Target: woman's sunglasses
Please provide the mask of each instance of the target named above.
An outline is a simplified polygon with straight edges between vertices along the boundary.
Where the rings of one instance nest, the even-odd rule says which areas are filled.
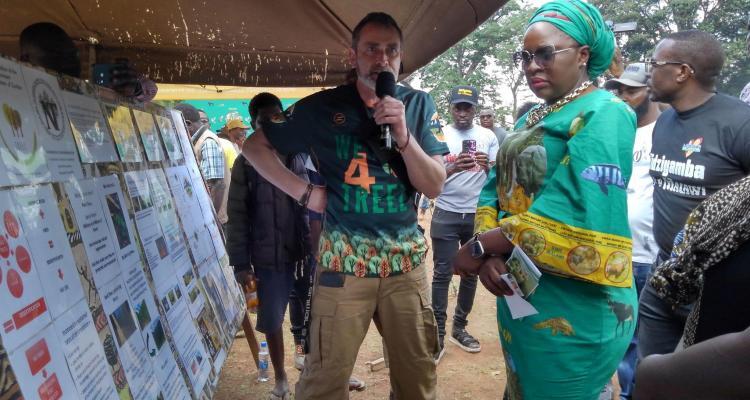
[[[538,66],[542,68],[548,68],[554,63],[555,55],[562,52],[573,49],[579,46],[570,47],[562,49],[557,49],[552,45],[547,45],[537,49],[532,53],[527,50],[520,50],[513,53],[513,60],[516,65],[526,67],[531,64],[532,60],[535,61]]]

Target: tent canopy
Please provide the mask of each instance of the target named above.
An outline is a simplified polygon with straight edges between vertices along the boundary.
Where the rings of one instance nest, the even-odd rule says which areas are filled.
[[[73,38],[81,41],[83,65],[98,62],[112,62],[117,58],[127,58],[140,70],[161,83],[188,83],[243,86],[332,86],[342,82],[349,67],[347,57],[352,30],[359,20],[370,11],[384,11],[394,16],[404,32],[403,73],[408,74],[424,65],[468,34],[504,4],[507,0],[288,0],[262,1],[214,0],[133,0],[125,1],[103,0],[5,0],[0,3],[0,52],[17,57],[19,33],[29,24],[46,21],[58,24]]]

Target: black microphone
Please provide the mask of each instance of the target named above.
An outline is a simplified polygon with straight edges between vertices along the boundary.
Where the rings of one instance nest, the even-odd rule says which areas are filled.
[[[381,99],[386,96],[395,97],[395,88],[396,86],[395,77],[390,71],[380,71],[377,77],[375,90],[377,97]],[[393,144],[389,124],[380,125],[381,131],[381,139],[383,142],[383,147],[389,149],[393,149]]]

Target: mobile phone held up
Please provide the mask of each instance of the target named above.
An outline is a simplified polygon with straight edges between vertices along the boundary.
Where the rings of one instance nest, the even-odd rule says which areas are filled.
[[[113,70],[117,69],[123,69],[127,68],[128,60],[121,58],[117,58],[114,63],[97,63],[92,65],[92,81],[97,85],[107,87],[112,87]]]

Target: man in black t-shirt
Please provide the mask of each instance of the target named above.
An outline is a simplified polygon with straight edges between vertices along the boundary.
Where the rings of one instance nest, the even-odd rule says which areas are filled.
[[[378,74],[382,72],[397,74],[401,63],[402,33],[394,19],[385,13],[370,13],[353,29],[349,60],[357,72],[356,81],[303,98],[284,114],[278,114],[246,140],[243,153],[261,175],[307,208],[326,214],[319,242],[318,268],[312,300],[309,350],[295,396],[299,400],[348,400],[348,378],[354,366],[360,346],[373,319],[385,341],[394,396],[399,399],[436,399],[435,357],[438,349],[437,328],[430,300],[430,288],[423,261],[427,252],[427,243],[417,226],[417,216],[412,204],[413,188],[431,198],[440,193],[446,176],[442,155],[448,154],[433,101],[427,93],[399,86],[392,96],[377,97],[375,89]],[[285,170],[274,154],[275,150],[281,154],[309,153],[326,183],[325,187],[310,185]],[[394,150],[381,149],[380,130],[376,124],[390,124]]]
[[[714,192],[750,174],[750,106],[733,97],[717,93],[715,85],[722,68],[725,56],[720,44],[711,34],[695,30],[672,33],[657,45],[652,59],[648,63],[650,78],[651,100],[667,103],[673,106],[661,114],[654,127],[650,172],[654,182],[654,236],[659,248],[656,265],[670,257],[675,237],[693,208]],[[657,296],[651,285],[647,284],[640,297],[639,358],[654,354],[672,353],[679,342],[689,307],[673,309]]]

